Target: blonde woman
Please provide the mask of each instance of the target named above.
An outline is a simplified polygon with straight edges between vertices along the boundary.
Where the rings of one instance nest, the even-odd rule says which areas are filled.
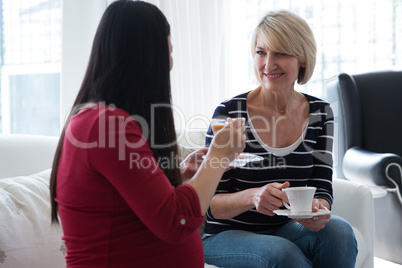
[[[207,220],[203,242],[205,258],[207,263],[223,267],[354,267],[357,253],[357,245],[352,228],[346,221],[330,213],[333,198],[332,191],[332,163],[333,115],[329,104],[315,97],[298,92],[294,88],[295,83],[306,84],[313,74],[316,58],[316,45],[312,31],[306,22],[298,16],[287,11],[269,12],[257,26],[252,43],[252,53],[256,75],[260,83],[258,88],[221,103],[216,109],[212,117],[247,117],[246,130],[246,152],[257,154],[263,157],[262,161],[227,171],[223,176],[207,213]],[[313,212],[320,212],[317,216],[301,219],[278,216],[274,211],[282,207],[282,201],[288,201],[283,189],[288,187],[305,185],[317,187],[312,208]],[[208,146],[212,137],[210,129],[206,141]]]

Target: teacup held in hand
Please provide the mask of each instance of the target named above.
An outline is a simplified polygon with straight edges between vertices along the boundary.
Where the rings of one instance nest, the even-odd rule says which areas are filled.
[[[316,189],[316,187],[290,187],[288,188],[282,189],[286,194],[288,198],[289,202],[289,204],[283,201],[284,206],[292,212],[299,213],[301,212],[306,213],[311,213],[312,211],[312,204],[314,196]]]
[[[216,119],[216,118],[211,120],[211,128],[214,134],[220,130],[227,124],[229,123],[224,119]]]
[[[220,118],[213,118],[211,121],[211,128],[213,133],[215,134],[220,130],[226,125],[228,124],[228,121],[226,119]],[[245,123],[245,118],[241,118],[243,122],[244,125]],[[233,120],[236,119],[235,117]]]

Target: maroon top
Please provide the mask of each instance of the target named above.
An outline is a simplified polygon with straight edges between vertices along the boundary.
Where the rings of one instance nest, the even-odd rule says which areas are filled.
[[[204,258],[201,240],[197,229],[203,222],[198,196],[192,186],[184,185],[174,188],[158,165],[137,121],[123,110],[101,105],[97,105],[74,115],[67,129],[58,170],[57,183],[57,201],[67,249],[66,259],[68,267],[148,267],[204,267]]]

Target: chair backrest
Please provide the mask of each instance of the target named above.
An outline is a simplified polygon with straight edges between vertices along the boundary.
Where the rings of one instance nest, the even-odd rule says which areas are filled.
[[[352,76],[355,82],[360,101],[362,129],[361,134],[362,136],[361,147],[374,152],[385,153],[394,153],[402,156],[402,144],[401,140],[402,136],[402,72],[377,72]]]
[[[400,140],[402,136],[402,71],[384,71],[380,72],[376,72],[352,75],[342,73],[335,80],[328,83],[327,86],[328,100],[335,111],[335,122],[338,128],[337,134],[339,135],[334,142],[334,149],[337,175],[343,178],[342,167],[342,159],[345,152],[348,148],[357,146],[370,151],[381,153],[394,153],[402,156],[402,143]]]

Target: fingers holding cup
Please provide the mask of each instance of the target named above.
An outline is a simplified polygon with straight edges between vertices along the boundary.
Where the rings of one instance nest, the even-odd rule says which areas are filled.
[[[212,143],[212,149],[215,148],[231,161],[235,158],[237,154],[241,153],[245,147],[245,140],[246,138],[244,132],[245,128],[242,119],[238,118],[239,119],[229,119],[224,121],[215,120],[211,123],[211,127],[215,134]]]

